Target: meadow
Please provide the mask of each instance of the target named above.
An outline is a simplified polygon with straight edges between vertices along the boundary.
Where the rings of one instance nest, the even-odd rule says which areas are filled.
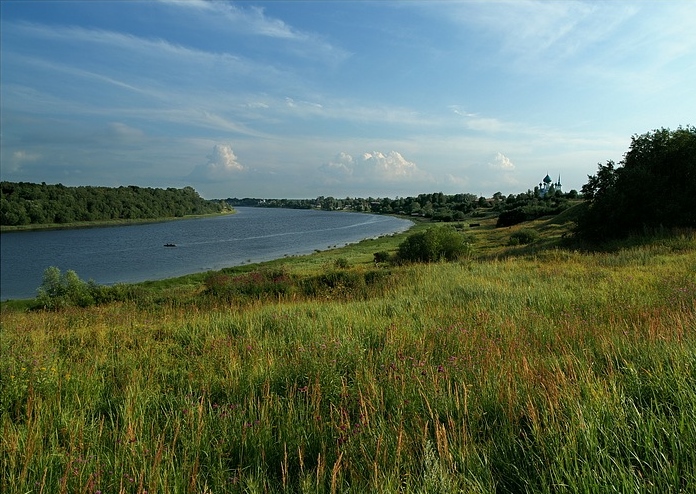
[[[457,262],[403,265],[374,265],[373,252],[395,247],[400,237],[366,242],[338,250],[220,273],[254,278],[272,269],[293,280],[314,280],[313,290],[288,289],[210,294],[201,275],[173,284],[145,285],[144,299],[56,311],[26,311],[4,304],[0,336],[1,490],[6,493],[335,492],[415,493],[576,492],[696,492],[696,235],[692,232],[661,236],[599,252],[559,247],[564,224],[551,218],[524,225],[540,233],[532,245],[506,246],[513,229],[495,229],[489,219],[474,233],[474,254]],[[322,283],[321,273],[344,273]]]

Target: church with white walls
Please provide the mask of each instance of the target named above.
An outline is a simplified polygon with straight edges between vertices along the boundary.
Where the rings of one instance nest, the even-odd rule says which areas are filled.
[[[562,192],[562,187],[560,175],[559,174],[558,180],[555,184],[548,174],[544,178],[542,182],[538,186],[539,196],[542,197],[546,196],[552,189],[558,192]]]

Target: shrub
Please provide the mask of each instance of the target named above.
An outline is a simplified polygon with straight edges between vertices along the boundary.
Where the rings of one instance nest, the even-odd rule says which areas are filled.
[[[229,275],[221,273],[212,273],[206,277],[204,281],[205,289],[206,293],[217,296],[223,295],[229,291],[229,286],[231,285],[231,281],[233,277]]]
[[[331,271],[323,274],[306,278],[301,281],[302,292],[307,296],[315,297],[322,296],[346,295],[360,288],[364,287],[365,283],[364,277],[360,273],[348,271]]]
[[[393,281],[393,273],[379,269],[365,272],[348,270],[336,270],[313,276],[307,277],[298,282],[303,295],[314,298],[343,299],[362,299],[373,295],[382,293]]]
[[[86,307],[95,303],[94,298],[91,293],[89,284],[80,279],[74,270],[68,270],[64,273],[61,273],[60,269],[52,265],[44,271],[42,283],[37,290],[37,303],[39,307],[51,310],[72,306]]]
[[[141,290],[132,285],[121,283],[110,286],[100,285],[91,280],[87,282],[88,289],[96,305],[104,304],[119,301],[124,301],[137,299],[143,295]]]
[[[389,261],[390,259],[390,254],[385,251],[381,251],[379,252],[374,253],[374,262],[377,263],[384,263]]]
[[[337,258],[334,262],[334,266],[338,269],[346,269],[349,267],[349,263],[347,259],[342,257],[341,258]]]
[[[294,285],[294,282],[287,272],[285,268],[283,267],[276,269],[262,269],[234,276],[218,273],[212,274],[205,279],[206,291],[208,294],[230,298],[236,296],[256,298],[261,298],[265,296],[274,296],[283,295],[289,293]]]
[[[440,226],[410,235],[399,245],[397,256],[399,261],[416,262],[431,262],[443,260],[451,261],[459,259],[469,254],[471,250],[471,246],[468,239],[453,228],[448,226]]]
[[[537,231],[529,229],[521,229],[511,235],[509,240],[508,245],[520,245],[529,244],[534,242],[540,237]]]

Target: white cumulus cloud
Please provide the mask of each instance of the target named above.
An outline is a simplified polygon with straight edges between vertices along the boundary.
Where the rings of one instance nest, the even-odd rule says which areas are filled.
[[[362,157],[364,164],[380,178],[388,180],[397,180],[407,178],[411,178],[419,172],[416,164],[407,160],[399,153],[394,151],[384,154],[378,151],[370,153],[364,153]]]
[[[191,178],[203,181],[223,181],[230,180],[235,177],[238,173],[244,171],[245,167],[240,163],[231,146],[225,145],[215,145],[211,154],[207,156],[208,159],[207,163],[196,166],[189,176]]]
[[[429,179],[428,175],[419,169],[415,163],[408,160],[395,150],[385,153],[378,151],[364,152],[360,157],[355,157],[345,152],[338,153],[335,158],[327,163],[323,164],[320,168],[328,182],[350,181],[354,183],[367,183],[377,180],[385,182],[406,182],[419,179]]]
[[[515,170],[515,166],[511,160],[500,152],[498,152],[494,159],[489,163],[489,167],[495,169],[505,171],[511,171]]]

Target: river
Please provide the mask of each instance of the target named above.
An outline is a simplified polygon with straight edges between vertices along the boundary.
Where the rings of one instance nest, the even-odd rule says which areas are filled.
[[[80,278],[102,284],[128,283],[168,278],[250,263],[262,262],[292,255],[300,255],[357,242],[363,239],[407,230],[413,224],[408,220],[394,217],[359,213],[287,209],[245,208],[239,207],[236,214],[135,225],[61,230],[0,233],[0,300],[34,298],[46,267],[57,266],[61,271],[74,270]],[[172,243],[176,247],[164,247]]]

